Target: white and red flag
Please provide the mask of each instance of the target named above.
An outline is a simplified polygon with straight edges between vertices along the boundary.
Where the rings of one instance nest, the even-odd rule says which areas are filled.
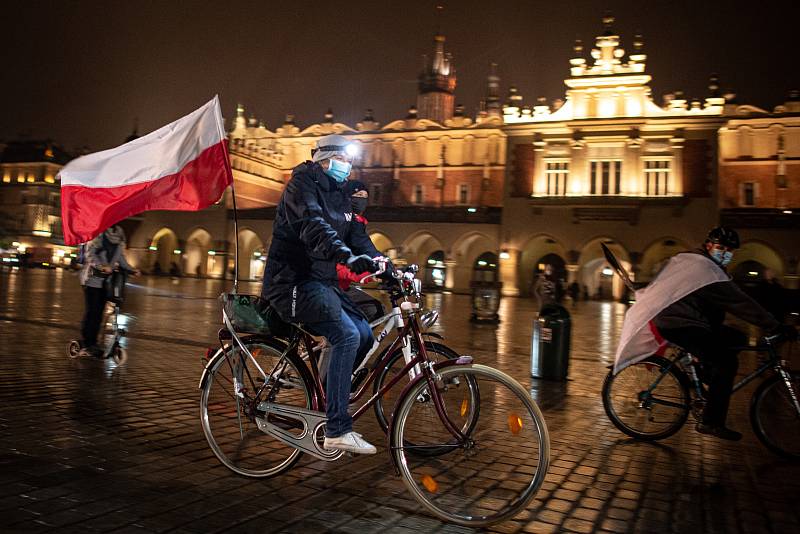
[[[219,101],[216,95],[211,101],[188,115],[146,135],[118,147],[84,156],[70,162],[60,171],[62,223],[65,244],[72,245],[90,240],[112,225],[130,216],[149,210],[168,210],[193,211],[205,208],[218,201],[232,180]]]

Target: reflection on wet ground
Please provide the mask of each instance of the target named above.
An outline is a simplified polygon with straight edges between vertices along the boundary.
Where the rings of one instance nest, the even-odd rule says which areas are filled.
[[[77,333],[84,302],[76,276],[67,271],[0,272],[0,526],[5,530],[109,531],[114,530],[201,532],[220,531],[463,532],[423,514],[390,469],[384,439],[368,416],[358,422],[358,430],[379,447],[379,454],[368,458],[350,458],[329,464],[304,458],[290,473],[268,480],[242,479],[223,468],[209,451],[198,422],[199,380],[205,346],[214,346],[220,319],[217,297],[229,283],[200,279],[138,278],[128,287],[123,312],[131,317],[128,364],[118,367],[111,362],[66,359],[65,346]],[[529,377],[534,302],[510,297],[502,300],[499,326],[470,324],[468,295],[431,294],[427,304],[441,309],[441,321],[435,328],[453,348],[515,376],[542,407],[551,434],[552,464],[543,489],[525,513],[495,528],[503,532],[797,532],[800,528],[796,499],[800,492],[800,467],[773,456],[750,433],[746,407],[756,383],[734,396],[729,424],[746,434],[742,443],[729,443],[698,435],[690,426],[660,444],[630,441],[612,426],[601,408],[600,389],[620,333],[625,307],[618,303],[582,302],[572,309],[573,338],[569,380],[557,383]],[[244,284],[243,291],[258,293],[259,284]],[[751,366],[752,355],[742,356],[744,370]]]

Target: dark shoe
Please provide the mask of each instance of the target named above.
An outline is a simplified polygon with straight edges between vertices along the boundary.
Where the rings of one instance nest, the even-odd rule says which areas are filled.
[[[727,428],[721,425],[715,425],[703,423],[697,423],[696,428],[697,432],[704,434],[711,435],[722,439],[734,441],[738,441],[742,439],[742,434],[733,430]]]

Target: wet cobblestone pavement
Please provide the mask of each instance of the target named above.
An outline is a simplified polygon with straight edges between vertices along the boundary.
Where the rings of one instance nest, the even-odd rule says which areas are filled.
[[[424,513],[394,474],[378,426],[370,416],[359,421],[357,429],[380,448],[377,455],[326,463],[304,457],[289,473],[266,481],[241,478],[221,466],[208,447],[199,424],[199,382],[204,348],[215,344],[219,315],[216,297],[224,287],[219,281],[144,277],[129,286],[124,311],[135,316],[128,340],[129,362],[122,366],[86,359],[70,360],[64,355],[67,342],[76,335],[84,302],[75,275],[60,271],[0,272],[0,531],[108,532],[345,532],[362,533],[461,532],[470,530],[445,524]],[[525,299],[503,299],[500,326],[472,326],[468,321],[469,298],[465,296],[430,295],[431,304],[441,309],[440,331],[452,347],[511,374],[530,391],[544,411],[552,442],[552,463],[543,488],[525,512],[490,529],[502,532],[669,532],[800,533],[800,465],[779,459],[758,443],[748,425],[747,410],[752,384],[733,398],[729,425],[745,433],[742,443],[730,443],[697,434],[689,425],[672,437],[656,444],[633,442],[614,428],[603,412],[599,391],[620,332],[625,307],[613,303],[582,302],[573,311],[573,340],[569,382],[562,384],[529,378],[529,348],[534,306]],[[741,368],[748,369],[755,356],[744,353]]]

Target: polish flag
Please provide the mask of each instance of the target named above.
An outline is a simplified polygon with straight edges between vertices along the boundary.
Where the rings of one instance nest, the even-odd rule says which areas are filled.
[[[217,202],[232,180],[219,101],[216,95],[211,101],[188,115],[151,133],[115,148],[87,155],[70,162],[60,171],[62,223],[65,244],[73,245],[91,240],[112,225],[130,216],[149,210],[168,210],[191,211],[201,210]]]

